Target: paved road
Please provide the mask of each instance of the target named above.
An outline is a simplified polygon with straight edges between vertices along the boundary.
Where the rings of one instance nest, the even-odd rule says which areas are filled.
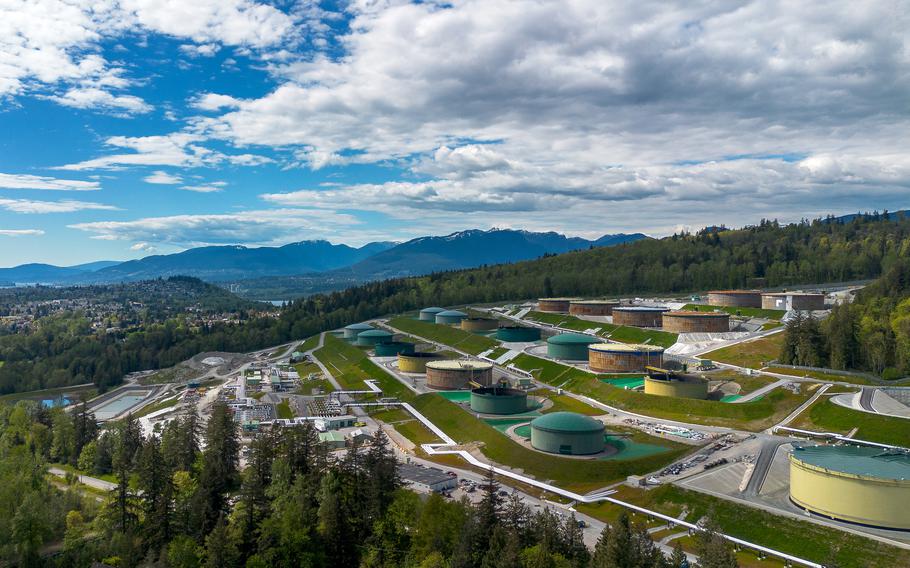
[[[863,387],[859,399],[859,403],[862,408],[867,411],[875,413],[876,411],[872,404],[872,402],[875,392],[875,390],[867,387]]]
[[[760,452],[756,459],[752,474],[743,494],[747,496],[758,496],[769,470],[780,446],[790,442],[791,440],[784,438],[772,438],[764,441]]]
[[[116,488],[117,484],[100,479],[83,475],[78,475],[78,481],[83,484],[93,488],[105,491],[110,491]],[[65,478],[68,472],[62,469],[53,466],[48,469],[49,473],[58,477]]]
[[[828,383],[821,386],[816,393],[796,409],[779,423],[767,429],[765,432],[772,433],[778,427],[785,426],[788,424],[810,406],[832,386],[832,384]]]
[[[773,390],[791,381],[788,379],[779,379],[779,380],[760,388],[733,401],[733,404],[749,402],[759,397],[764,395]]]

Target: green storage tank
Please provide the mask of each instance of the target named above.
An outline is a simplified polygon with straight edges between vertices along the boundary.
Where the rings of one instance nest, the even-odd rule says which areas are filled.
[[[356,323],[347,326],[343,328],[343,337],[349,340],[354,341],[361,332],[374,329],[371,325],[364,323]]]
[[[435,322],[436,313],[437,314],[446,310],[440,307],[429,307],[420,310],[419,315],[419,320],[424,321]]]
[[[549,338],[547,341],[547,353],[550,358],[565,360],[570,360],[587,361],[588,357],[588,345],[599,343],[603,341],[593,336],[574,333],[564,333]]]
[[[372,347],[378,344],[393,342],[394,340],[394,334],[385,330],[375,329],[371,329],[362,332],[357,335],[356,345],[361,346]]]
[[[376,344],[374,349],[376,357],[396,356],[403,353],[406,354],[413,354],[415,350],[415,346],[413,343],[396,341],[391,342]]]
[[[587,455],[602,452],[605,444],[604,439],[605,426],[600,421],[578,413],[561,411],[546,414],[535,419],[531,422],[531,445],[536,449],[550,453],[569,455]]]
[[[456,310],[446,310],[436,314],[435,319],[435,323],[449,325],[460,325],[463,320],[468,317],[466,313]]]
[[[471,390],[470,407],[472,411],[484,414],[506,415],[522,413],[528,410],[527,392],[521,390],[505,387],[486,387]]]
[[[499,328],[496,333],[496,338],[501,341],[506,342],[517,342],[526,343],[538,341],[541,337],[540,328],[517,326],[505,326]]]

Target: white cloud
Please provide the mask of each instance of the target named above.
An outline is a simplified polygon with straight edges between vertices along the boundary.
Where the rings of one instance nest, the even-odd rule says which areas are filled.
[[[167,173],[167,172],[158,170],[142,179],[146,182],[151,184],[172,185],[183,183],[183,180],[180,176]]]
[[[238,106],[240,102],[238,99],[227,95],[212,93],[207,93],[198,97],[192,101],[191,106],[200,110],[211,111],[215,111],[227,108],[233,108]]]
[[[40,236],[45,234],[45,231],[38,229],[23,229],[19,230],[9,229],[0,229],[0,236],[16,237],[25,236]]]
[[[213,182],[204,184],[182,186],[178,189],[200,193],[209,193],[220,192],[228,184],[225,182]]]
[[[43,176],[39,176],[24,174],[10,174],[0,173],[0,188],[11,189],[49,190],[68,191],[91,191],[100,189],[100,184],[96,181],[66,180]]]
[[[69,227],[93,234],[92,238],[104,240],[125,240],[146,243],[168,244],[183,247],[236,243],[257,244],[283,244],[290,241],[312,238],[326,238],[357,225],[358,221],[349,215],[314,209],[277,209],[228,214],[186,215],[146,218],[129,221],[104,221],[73,224]]]
[[[141,242],[133,244],[130,248],[130,250],[135,251],[149,252],[153,252],[157,250],[157,248],[153,246],[146,242]]]
[[[210,57],[215,55],[220,49],[220,45],[213,43],[208,44],[187,44],[179,46],[181,51],[192,57]]]
[[[150,112],[153,108],[138,97],[130,95],[115,95],[99,88],[88,87],[70,89],[61,95],[57,95],[46,97],[62,105],[80,109],[97,109],[117,111],[126,114],[138,114]]]
[[[50,201],[43,201],[20,199],[8,199],[0,198],[0,208],[13,212],[31,214],[62,213],[67,213],[86,210],[116,210],[117,208],[113,206],[90,202],[72,200]]]

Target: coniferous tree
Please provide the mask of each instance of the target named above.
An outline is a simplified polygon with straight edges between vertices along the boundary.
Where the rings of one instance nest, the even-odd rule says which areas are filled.
[[[172,477],[167,465],[162,458],[159,439],[153,436],[146,441],[139,453],[138,466],[138,486],[141,491],[140,500],[143,513],[143,532],[146,546],[156,552],[161,550],[171,538],[172,532],[173,498],[174,494]]]
[[[236,425],[225,404],[216,404],[213,408],[206,430],[205,438],[206,446],[202,456],[202,467],[196,492],[196,535],[200,539],[213,528],[218,519],[229,512],[227,508],[229,492],[235,489],[238,483],[239,441]]]
[[[699,558],[698,563],[698,568],[738,568],[738,563],[733,549],[729,542],[719,534],[719,528],[713,518],[709,517],[702,523],[702,530],[697,533],[697,554]]]

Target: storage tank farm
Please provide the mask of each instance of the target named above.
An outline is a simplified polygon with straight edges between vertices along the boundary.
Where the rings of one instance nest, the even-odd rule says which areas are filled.
[[[427,307],[419,311],[418,319],[422,321],[435,322],[436,314],[447,310],[443,308],[439,307]]]
[[[498,322],[495,318],[475,317],[468,317],[461,320],[461,327],[462,331],[477,332],[495,331],[498,327]]]
[[[399,353],[398,358],[398,367],[399,371],[407,373],[426,373],[426,364],[432,361],[437,361],[445,358],[440,354],[429,352],[415,352],[409,353]]]
[[[600,343],[601,339],[588,335],[573,333],[564,333],[547,338],[547,353],[550,358],[563,360],[588,361],[588,346],[595,343]]]
[[[613,308],[621,306],[619,300],[577,300],[569,302],[569,314],[580,316],[611,316]]]
[[[760,308],[762,304],[762,293],[758,290],[715,290],[708,292],[708,302],[710,306],[727,307],[754,308]]]
[[[435,315],[435,323],[447,325],[460,325],[463,320],[468,317],[466,313],[456,310],[446,310],[439,312]]]
[[[476,388],[471,391],[470,404],[471,411],[483,414],[508,415],[523,413],[528,411],[528,397],[525,391],[504,386],[494,386],[490,387]]]
[[[588,455],[603,452],[605,444],[604,439],[605,427],[603,423],[588,416],[572,412],[559,411],[542,415],[531,422],[531,444],[533,448],[550,453],[568,455]]]
[[[839,446],[814,445],[806,447],[795,447],[789,456],[790,470],[790,500],[799,507],[812,513],[838,520],[867,526],[910,531],[910,450],[843,445]]]
[[[674,372],[656,368],[648,368],[649,375],[645,377],[644,386],[644,393],[657,396],[672,397],[676,398],[707,399],[708,395],[709,382],[704,378],[694,375]]]
[[[537,341],[541,339],[541,333],[540,328],[519,326],[503,326],[498,329],[495,335],[496,339],[504,342],[523,343],[528,343]]]
[[[662,314],[662,327],[664,331],[679,333],[718,333],[730,331],[730,315],[724,312],[681,311],[667,311]]]
[[[645,372],[647,366],[660,367],[662,363],[664,349],[658,346],[615,343],[600,343],[588,345],[588,352],[589,370],[600,373],[626,373]]]
[[[613,318],[612,323],[615,325],[622,325],[638,327],[648,327],[659,328],[662,324],[662,314],[668,310],[667,308],[634,306],[622,306],[613,308],[612,313]]]
[[[377,357],[387,357],[396,356],[403,353],[407,354],[414,353],[415,349],[415,345],[409,342],[395,341],[384,343],[379,343],[374,346],[374,352]]]
[[[356,345],[367,347],[372,347],[382,343],[388,343],[394,341],[394,334],[385,330],[377,329],[368,329],[357,334]]]
[[[375,329],[371,325],[364,323],[356,323],[347,326],[343,328],[343,335],[344,339],[351,341],[355,341],[359,333],[368,330]]]
[[[542,312],[561,313],[568,313],[569,311],[571,302],[581,300],[581,298],[540,298],[538,301],[538,310]]]
[[[490,386],[493,382],[493,364],[475,360],[439,360],[426,363],[426,383],[428,387],[443,390],[452,390],[465,389],[474,384],[482,386]]]

